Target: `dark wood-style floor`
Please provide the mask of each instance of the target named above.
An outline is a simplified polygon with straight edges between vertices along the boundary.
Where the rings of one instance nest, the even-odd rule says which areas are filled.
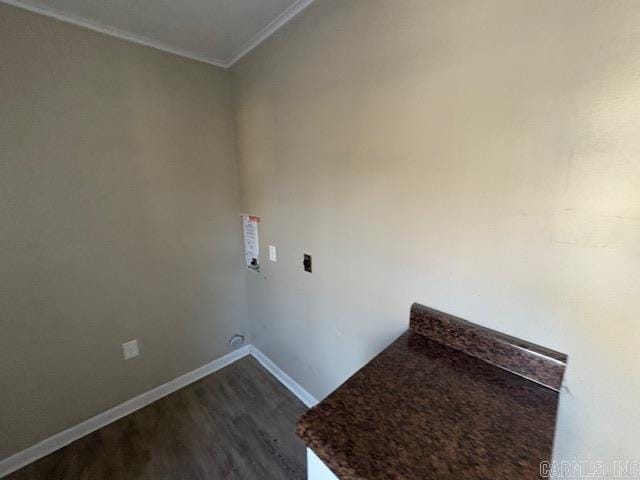
[[[71,444],[7,477],[8,480],[147,479],[161,480],[222,479],[306,479],[305,447],[294,432],[296,419],[305,411],[305,406],[251,357],[246,357],[229,366]]]

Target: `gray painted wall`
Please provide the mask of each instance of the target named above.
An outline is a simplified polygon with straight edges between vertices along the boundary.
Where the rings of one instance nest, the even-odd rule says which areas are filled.
[[[638,458],[640,376],[636,372],[640,334],[640,161],[640,6],[637,1],[565,0],[433,0],[322,0],[312,6],[234,67],[242,209],[261,216],[261,247],[278,246],[278,263],[265,262],[262,274],[247,273],[254,342],[284,370],[319,398],[327,394],[407,328],[409,305],[415,301],[570,354],[566,392],[562,395],[555,454],[557,459],[603,461]],[[302,272],[302,253],[314,254],[314,274]]]
[[[262,248],[278,246],[278,263],[263,262],[262,273],[246,272],[252,335],[256,344],[316,397],[324,396],[407,328],[409,305],[415,300],[571,355],[559,420],[555,458],[595,460],[636,459],[640,377],[635,374],[639,325],[640,155],[640,10],[635,0],[612,2],[577,0],[397,1],[391,9],[387,0],[319,1],[234,68],[238,161],[242,210],[260,215]],[[231,332],[248,330],[238,212],[229,73],[0,5],[0,386],[0,459],[225,353]],[[127,363],[121,359],[120,342],[139,338],[143,355]],[[305,251],[314,255],[314,274],[304,273],[300,264]]]
[[[229,72],[125,42],[0,4],[0,459],[229,352],[226,342],[233,332],[248,332],[236,175]],[[124,362],[120,343],[135,338],[140,341],[141,357]]]

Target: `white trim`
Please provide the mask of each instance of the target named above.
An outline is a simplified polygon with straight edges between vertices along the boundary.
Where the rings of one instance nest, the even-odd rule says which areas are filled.
[[[301,401],[308,407],[312,407],[318,403],[318,400],[295,381],[262,352],[256,347],[252,345],[251,348],[251,355],[268,371],[277,379]]]
[[[312,449],[307,447],[306,451],[307,453],[307,480],[339,480],[338,478],[320,458],[314,453]]]
[[[281,369],[276,364],[257,348],[249,344],[225,355],[207,364],[146,392],[78,424],[54,435],[30,447],[0,461],[0,478],[20,469],[29,464],[64,447],[77,440],[138,410],[206,376],[219,370],[248,355],[252,356],[269,372],[309,408],[316,405],[319,401],[308,392]]]
[[[128,32],[121,29],[51,7],[42,5],[32,0],[0,0],[0,3],[4,3],[94,31],[131,42],[160,50],[193,60],[202,62],[223,68],[229,68],[311,4],[315,0],[297,0],[287,8],[266,26],[256,34],[227,61],[209,57],[140,35]]]
[[[219,370],[252,353],[251,345],[247,345],[207,364],[129,400],[42,441],[5,459],[0,461],[0,478],[5,476],[83,437],[172,393],[210,374]]]
[[[256,34],[242,47],[233,55],[226,65],[227,67],[231,67],[243,57],[274,33],[293,18],[309,6],[315,0],[297,0],[279,15],[260,31]]]
[[[146,37],[121,30],[117,28],[51,7],[41,5],[31,0],[0,0],[0,2],[53,18],[68,23],[124,40],[174,54],[179,56],[213,65],[219,67],[228,68],[230,63],[213,58],[209,58],[197,53],[172,46],[163,42]]]

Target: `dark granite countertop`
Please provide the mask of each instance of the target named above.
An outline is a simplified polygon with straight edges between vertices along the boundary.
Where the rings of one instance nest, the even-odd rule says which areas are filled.
[[[412,327],[328,397],[301,417],[298,424],[298,434],[340,479],[454,479],[458,480],[487,479],[538,479],[540,462],[551,459],[558,398],[557,388],[540,384],[550,376],[545,367],[557,370],[562,365],[561,375],[552,382],[558,389],[567,356],[519,341],[513,343],[525,360],[530,352],[541,376],[515,374],[511,364],[508,370],[487,361],[501,362],[486,355],[493,350],[485,343],[478,359],[473,350],[453,348],[457,341],[443,343],[442,335],[436,340],[427,337],[425,323],[435,323],[433,327],[442,327],[444,321],[456,323],[459,319],[414,304],[412,311]],[[473,327],[475,334],[488,335],[490,345],[494,340],[493,333],[502,343],[507,337],[471,324],[463,324],[463,330]],[[447,329],[435,328],[440,334]],[[447,317],[436,319],[436,313]]]

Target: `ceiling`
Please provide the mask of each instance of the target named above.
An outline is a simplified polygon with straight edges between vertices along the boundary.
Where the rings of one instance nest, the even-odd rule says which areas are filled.
[[[124,39],[223,67],[229,67],[312,2],[314,0],[0,0],[7,3]]]

